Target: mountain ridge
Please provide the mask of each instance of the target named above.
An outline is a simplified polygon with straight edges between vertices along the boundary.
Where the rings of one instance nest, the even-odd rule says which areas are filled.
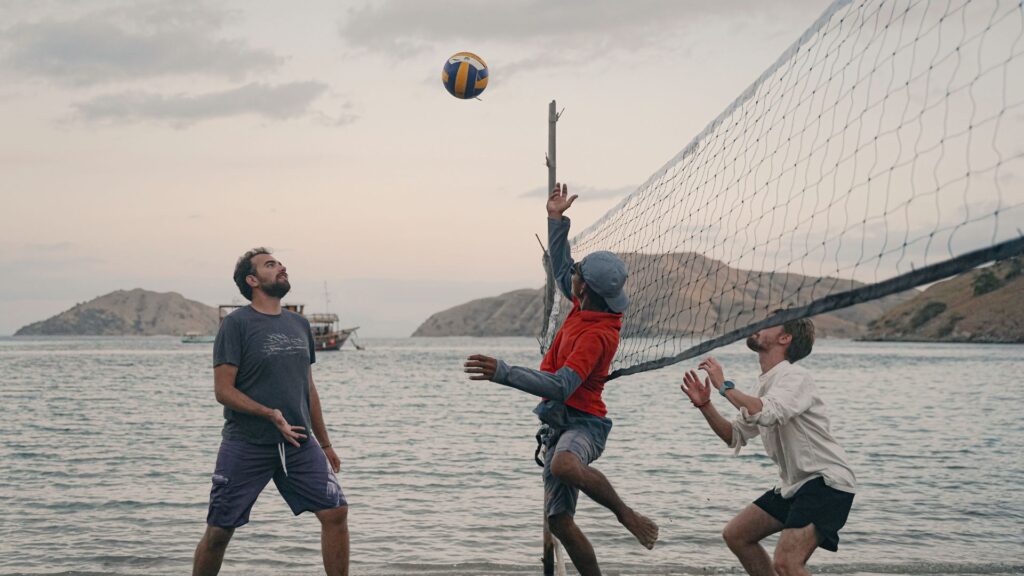
[[[175,292],[160,293],[137,288],[132,290],[117,290],[77,305],[49,318],[23,326],[15,332],[14,336],[51,335],[149,336],[158,335],[181,335],[187,332],[198,332],[202,334],[215,334],[219,324],[219,316],[216,308],[188,299]]]
[[[696,315],[701,315],[701,325],[712,326],[721,333],[755,321],[752,311],[756,302],[760,308],[774,309],[803,304],[829,294],[862,286],[859,282],[835,278],[815,278],[787,272],[766,273],[740,270],[699,254],[682,252],[655,255],[631,253],[620,254],[630,270],[643,270],[642,274],[630,276],[626,289],[634,300],[661,303],[641,309],[626,310],[622,332],[623,337],[662,334],[689,335]],[[416,329],[412,336],[438,337],[445,336],[537,336],[542,332],[543,289],[519,289],[496,296],[473,300],[433,314]],[[819,334],[825,337],[856,338],[866,333],[869,322],[879,317],[887,310],[916,296],[915,289],[814,317]]]

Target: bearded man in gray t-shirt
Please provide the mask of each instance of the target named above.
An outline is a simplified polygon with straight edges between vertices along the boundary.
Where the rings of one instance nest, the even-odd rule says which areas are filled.
[[[290,289],[286,268],[266,248],[256,248],[240,256],[234,271],[235,284],[251,304],[234,311],[223,320],[214,345],[214,383],[216,400],[224,405],[225,422],[211,489],[206,531],[195,552],[193,575],[217,575],[234,529],[247,523],[254,503],[271,478],[295,515],[312,511],[321,520],[323,561],[328,576],[348,575],[349,540],[347,524],[347,503],[336,476],[341,463],[329,440],[311,370],[315,357],[315,345],[308,321],[302,315],[283,309],[280,301]],[[311,429],[315,437],[306,436]]]

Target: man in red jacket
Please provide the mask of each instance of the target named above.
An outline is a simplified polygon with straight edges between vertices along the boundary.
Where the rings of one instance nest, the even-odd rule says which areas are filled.
[[[601,395],[618,345],[622,314],[630,301],[623,290],[627,274],[625,264],[614,253],[603,251],[592,253],[576,264],[572,260],[568,241],[569,219],[562,216],[578,196],[568,196],[566,187],[558,184],[547,201],[549,238],[552,272],[560,291],[573,302],[573,307],[553,341],[538,370],[508,365],[504,361],[481,355],[470,356],[464,366],[471,380],[490,380],[543,398],[534,411],[550,429],[544,467],[545,509],[551,532],[561,541],[581,576],[599,575],[600,571],[593,548],[573,520],[579,490],[616,514],[618,520],[648,549],[653,548],[658,536],[658,526],[625,504],[602,473],[589,465],[603,452],[612,421],[606,417],[607,411]]]

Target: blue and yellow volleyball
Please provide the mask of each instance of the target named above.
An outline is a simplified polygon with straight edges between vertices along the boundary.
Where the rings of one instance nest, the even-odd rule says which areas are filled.
[[[488,71],[487,66],[483,59],[471,52],[459,52],[450,57],[446,62],[442,72],[442,82],[449,93],[460,99],[470,99],[478,97],[488,85]]]

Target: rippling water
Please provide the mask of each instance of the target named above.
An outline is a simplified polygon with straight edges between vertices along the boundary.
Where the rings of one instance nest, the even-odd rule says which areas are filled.
[[[210,345],[184,345],[171,338],[0,339],[0,574],[188,574],[193,550],[204,528],[209,481],[219,441],[221,410],[213,398]],[[483,351],[531,367],[540,363],[535,342],[528,339],[366,339],[367,350],[320,354],[314,371],[332,438],[344,463],[340,478],[351,505],[352,574],[539,574],[542,491],[539,469],[532,461],[535,426],[532,397],[497,385],[465,381],[460,366],[466,354]],[[834,433],[847,450],[861,486],[838,554],[817,551],[811,569],[834,573],[1024,573],[1024,503],[1019,486],[1024,473],[1021,377],[1024,372],[1024,347],[856,343],[824,340],[804,363],[815,375],[832,413]],[[597,462],[627,502],[660,522],[662,539],[652,553],[641,548],[607,511],[581,495],[578,522],[591,539],[608,575],[738,573],[739,565],[720,540],[720,530],[732,516],[773,483],[776,471],[756,442],[734,458],[678,391],[681,367],[612,381],[605,394],[615,424],[604,456]],[[319,526],[313,515],[293,517],[271,483],[253,509],[252,522],[236,532],[221,574],[320,575]],[[740,387],[749,388],[758,373],[756,355],[734,345],[716,353]]]

